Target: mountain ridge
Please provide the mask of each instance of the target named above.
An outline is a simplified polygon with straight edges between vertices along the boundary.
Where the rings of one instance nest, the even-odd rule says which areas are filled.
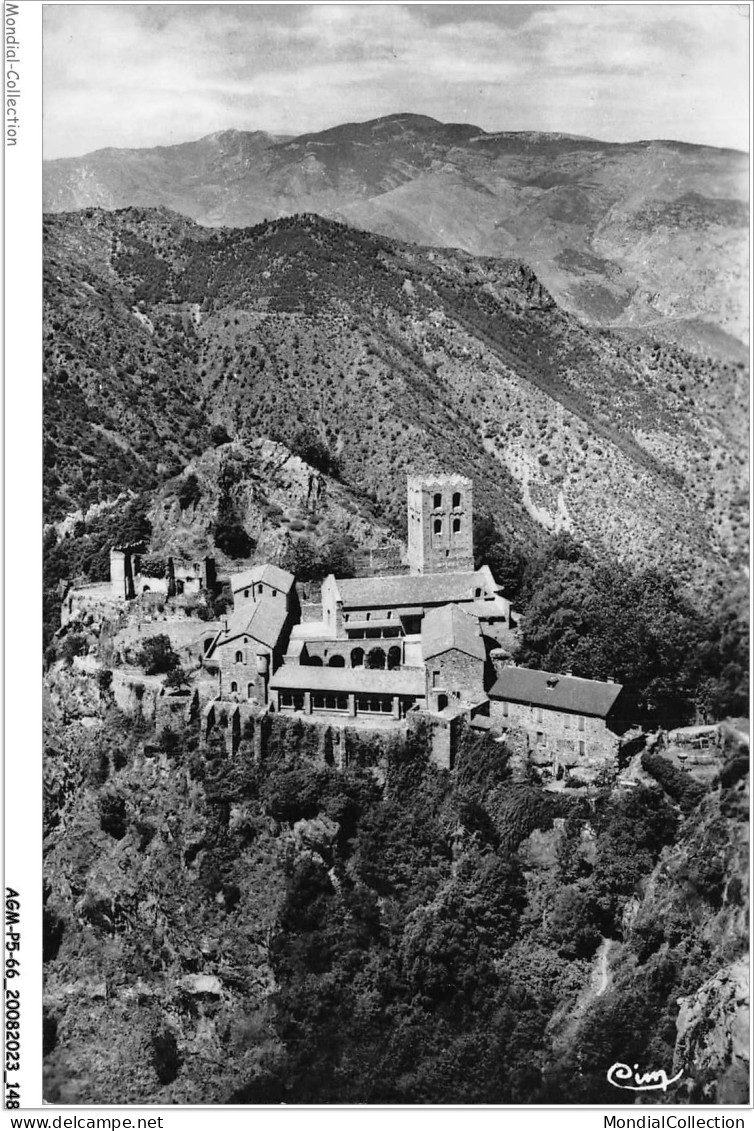
[[[222,130],[192,142],[153,149],[108,150],[45,162],[44,208],[49,211],[165,205],[209,227],[245,227],[287,215],[311,212],[380,234],[429,246],[454,246],[473,254],[519,257],[531,264],[560,305],[594,326],[662,326],[672,337],[680,320],[687,338],[696,336],[695,320],[707,321],[743,343],[748,340],[747,274],[748,156],[740,152],[665,140],[612,143],[570,135],[512,131],[488,132],[468,123],[447,124],[419,115],[399,114],[286,138],[260,131]]]
[[[217,423],[241,441],[265,435],[288,444],[304,421],[338,465],[343,484],[366,493],[399,536],[404,522],[405,475],[412,467],[440,466],[473,477],[479,511],[495,516],[514,545],[535,545],[544,530],[565,530],[632,561],[672,564],[685,577],[741,567],[745,556],[745,375],[742,368],[701,360],[675,348],[588,330],[560,308],[534,273],[519,260],[481,259],[456,250],[420,249],[310,215],[273,221],[251,229],[206,229],[168,211],[130,209],[49,216],[46,221],[45,404],[48,515],[53,519],[131,487],[158,486],[208,446],[210,427]]]

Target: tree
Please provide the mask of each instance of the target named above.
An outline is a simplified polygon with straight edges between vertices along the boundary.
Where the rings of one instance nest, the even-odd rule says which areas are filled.
[[[213,426],[210,432],[210,437],[212,444],[216,447],[222,446],[231,442],[231,439],[226,429],[223,425],[218,424]]]
[[[254,548],[254,542],[240,522],[235,505],[230,495],[226,493],[221,495],[218,505],[217,515],[212,531],[215,543],[220,550],[232,558],[246,558],[250,556]]]
[[[177,666],[168,671],[163,682],[165,687],[171,689],[178,689],[189,686],[190,682],[190,677],[181,666]]]
[[[147,675],[167,673],[179,666],[179,658],[172,648],[169,637],[164,634],[158,634],[143,641],[139,657],[139,663]]]
[[[177,492],[177,496],[181,511],[188,509],[191,505],[196,505],[201,497],[201,490],[195,473],[191,473],[182,480]]]

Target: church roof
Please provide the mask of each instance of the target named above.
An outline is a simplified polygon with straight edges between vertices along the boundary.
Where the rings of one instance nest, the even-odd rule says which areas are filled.
[[[490,699],[500,699],[530,704],[556,710],[563,710],[598,717],[606,717],[614,705],[622,689],[620,684],[587,679],[539,670],[511,666],[504,668],[489,693]]]
[[[426,691],[424,669],[404,668],[391,671],[354,668],[321,667],[312,665],[284,664],[271,677],[269,687],[274,690],[306,690],[424,696]]]
[[[463,572],[341,579],[335,579],[336,591],[345,608],[372,608],[384,606],[419,606],[443,604],[459,601],[470,601],[474,599],[476,589],[480,588],[484,592],[489,585],[487,574],[481,570]]]
[[[272,648],[276,647],[284,629],[288,614],[285,602],[277,598],[265,595],[251,604],[244,605],[228,617],[228,629],[219,635],[215,647],[221,646],[246,634],[256,641]]]
[[[247,588],[256,583],[264,583],[284,593],[288,593],[294,585],[295,579],[293,574],[273,564],[267,563],[260,563],[247,570],[230,576],[231,585],[233,593]]]
[[[466,612],[455,603],[428,610],[422,623],[422,652],[425,660],[451,650],[458,650],[483,661],[486,657],[486,653],[477,619]]]

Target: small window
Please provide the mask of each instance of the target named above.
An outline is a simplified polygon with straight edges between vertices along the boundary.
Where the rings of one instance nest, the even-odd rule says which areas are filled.
[[[437,688],[439,685],[440,675],[440,671],[433,671],[433,688]]]
[[[537,732],[537,737],[536,741],[538,746],[546,746],[546,741],[545,736],[543,732]]]
[[[536,721],[540,723],[543,721],[543,710],[540,706],[536,710]]]
[[[436,517],[433,524],[434,534],[442,534],[442,519]]]
[[[578,730],[583,733],[585,729],[585,720],[584,716],[578,716]]]
[[[460,492],[454,492],[452,498],[452,508],[459,508],[461,505],[461,496]]]
[[[461,528],[461,518],[455,517],[452,522],[452,529],[454,533],[460,532]]]
[[[250,593],[249,589],[245,589],[247,590],[244,590],[244,598],[248,599],[250,595]]]
[[[247,698],[252,700],[254,692],[254,685],[250,682],[247,687]]]
[[[509,705],[508,701],[503,701],[502,708],[503,717],[508,719],[509,715]]]
[[[238,663],[242,663],[243,661],[243,653],[240,651],[236,651],[235,656],[235,662]]]
[[[231,681],[230,689],[232,693],[237,693],[238,689],[238,685],[237,682],[233,681],[232,683]]]
[[[482,597],[482,589],[478,587],[475,590],[474,595],[477,599]]]
[[[433,507],[436,509],[441,508],[442,504],[442,497],[441,493],[435,493],[433,499]]]
[[[579,755],[582,756],[585,754],[585,742],[583,741],[579,741]]]
[[[278,596],[277,595],[277,590],[273,589],[271,589],[271,595],[274,597]]]

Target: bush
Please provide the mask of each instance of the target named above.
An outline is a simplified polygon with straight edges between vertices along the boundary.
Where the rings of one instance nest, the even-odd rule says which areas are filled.
[[[221,425],[216,425],[212,427],[210,434],[210,438],[213,445],[217,447],[230,443],[231,439],[225,427]]]
[[[678,804],[684,813],[688,813],[695,808],[705,793],[704,787],[687,773],[679,769],[665,757],[645,750],[641,760],[642,768],[654,778],[671,798]]]
[[[166,577],[167,565],[166,559],[158,555],[147,555],[141,558],[140,567],[140,572],[144,577],[158,578],[162,578]]]
[[[246,558],[250,556],[254,548],[255,544],[242,525],[240,521],[233,501],[227,493],[220,497],[216,519],[212,531],[213,536],[216,546],[224,553],[232,558]]]
[[[201,490],[196,475],[191,473],[184,478],[177,492],[177,496],[181,511],[188,509],[191,505],[196,505],[201,497]]]
[[[188,687],[190,682],[190,677],[182,667],[178,665],[167,672],[164,682],[165,687],[171,689],[178,689]]]
[[[99,805],[100,828],[114,839],[121,840],[125,835],[128,828],[125,798],[117,794],[106,794],[100,798]]]
[[[74,657],[87,654],[88,649],[86,635],[79,633],[70,633],[65,637],[60,646],[59,651],[61,658],[70,664]]]
[[[179,666],[179,657],[173,650],[168,636],[164,634],[159,634],[144,640],[139,657],[139,664],[148,675],[168,673]]]

